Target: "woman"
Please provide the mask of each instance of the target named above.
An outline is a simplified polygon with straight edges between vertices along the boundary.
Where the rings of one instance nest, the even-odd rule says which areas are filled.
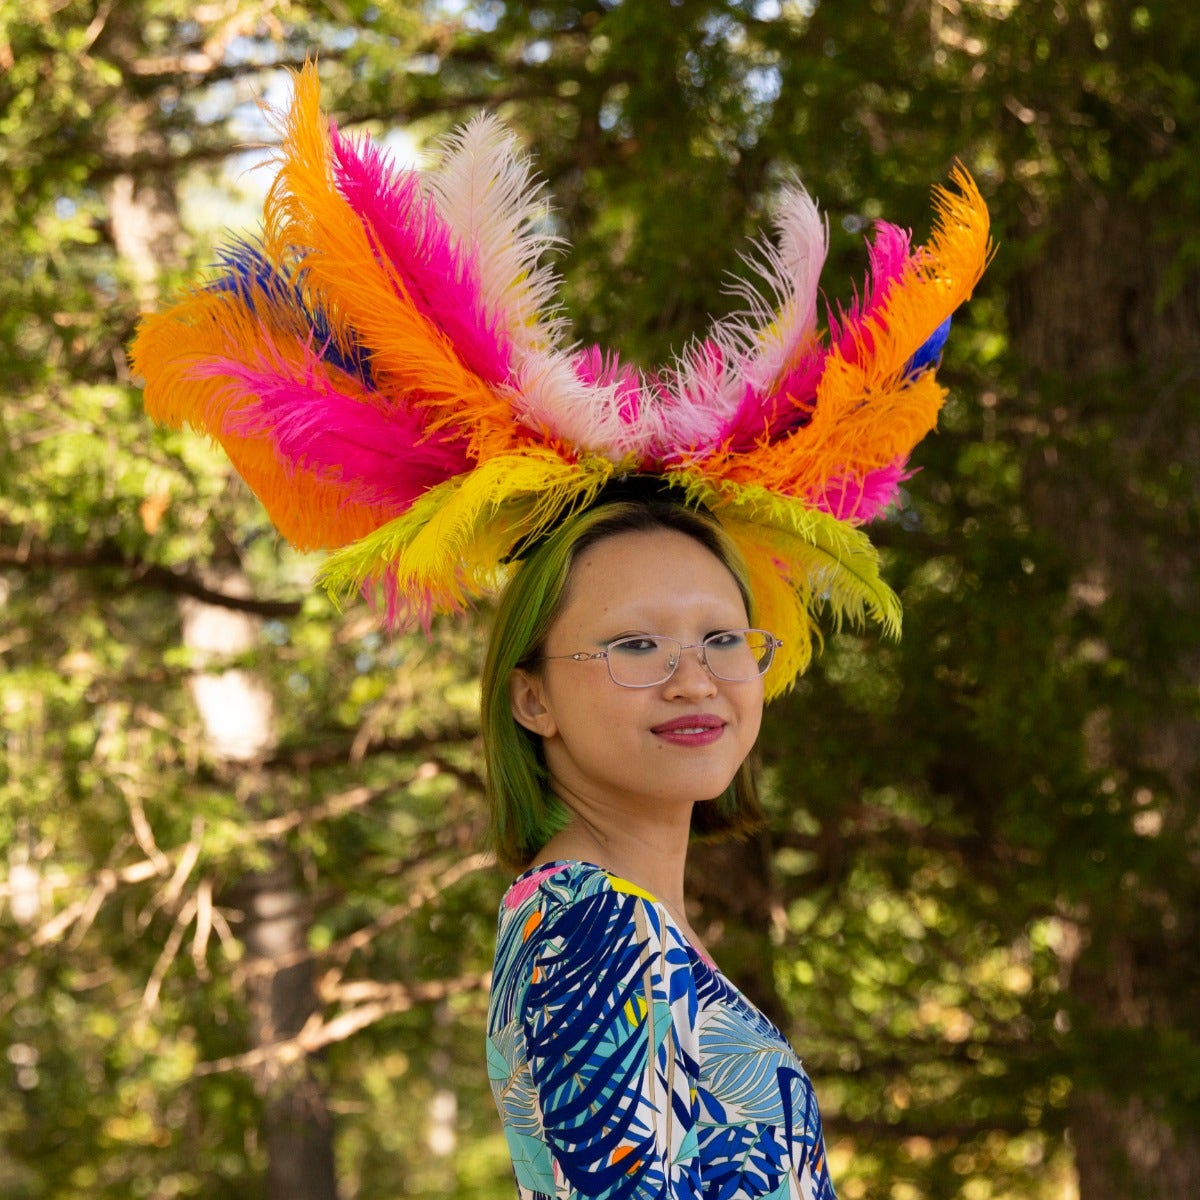
[[[503,900],[489,1021],[488,1062],[521,1197],[832,1197],[817,1108],[808,1078],[787,1042],[720,972],[689,922],[684,901],[684,869],[691,830],[743,830],[759,817],[747,761],[760,727],[764,683],[777,643],[769,631],[755,631],[745,564],[717,521],[701,512],[661,500],[600,505],[570,519],[528,559],[500,604],[484,676],[484,718],[494,838],[502,862],[523,869]]]
[[[220,442],[284,536],[298,548],[332,550],[322,572],[331,592],[374,594],[393,628],[460,611],[516,571],[500,609],[484,680],[484,722],[496,848],[503,863],[522,873],[503,903],[488,1051],[490,1069],[523,1196],[831,1197],[812,1089],[789,1046],[718,971],[688,923],[682,892],[688,830],[738,832],[759,817],[747,764],[764,700],[782,693],[808,664],[820,614],[899,630],[899,606],[863,527],[896,500],[910,450],[933,426],[945,394],[934,375],[951,314],[970,294],[990,255],[987,210],[969,175],[956,171],[957,193],[938,188],[933,236],[915,249],[903,229],[877,223],[866,284],[818,329],[826,224],[797,182],[777,198],[777,241],[760,247],[763,295],[744,285],[747,310],[715,324],[670,364],[645,374],[598,348],[578,350],[563,339],[540,190],[512,133],[483,115],[449,138],[441,164],[428,173],[393,168],[380,148],[335,128],[321,111],[316,67],[305,66],[286,115],[262,236],[231,240],[211,278],[141,324],[131,354],[150,415],[166,425],[192,424]]]

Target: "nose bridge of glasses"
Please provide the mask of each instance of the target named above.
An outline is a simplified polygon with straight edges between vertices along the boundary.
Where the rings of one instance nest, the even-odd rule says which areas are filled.
[[[704,641],[686,644],[672,640],[669,650],[668,663],[672,673],[678,670],[686,651],[692,650],[696,651],[696,657],[699,664],[711,674],[715,674],[708,660],[707,649]]]

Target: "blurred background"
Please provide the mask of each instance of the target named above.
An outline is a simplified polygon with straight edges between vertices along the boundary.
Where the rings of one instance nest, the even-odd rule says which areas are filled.
[[[318,56],[326,104],[340,125],[382,138],[401,163],[483,106],[517,129],[553,192],[566,301],[577,335],[653,365],[735,303],[729,292],[779,181],[795,171],[820,201],[832,234],[824,285],[832,303],[862,286],[871,221],[881,216],[929,234],[929,189],[962,160],[989,199],[1000,253],[952,335],[942,378],[952,390],[938,430],[918,449],[905,507],[875,530],[907,615],[902,642],[830,629],[821,661],[769,714],[761,746],[772,824],[755,842],[695,852],[695,918],[718,959],[794,1041],[822,1097],[833,1176],[844,1200],[1108,1200],[1200,1197],[1200,528],[1200,10],[1189,0],[548,0],[544,3],[195,0],[2,0],[0,47],[0,1194],[11,1200],[508,1198],[515,1194],[483,1063],[483,1034],[496,905],[507,880],[479,854],[483,817],[475,683],[488,614],[389,640],[362,604],[337,613],[214,448],[197,436],[151,429],[124,354],[138,317],[211,262],[222,229],[256,226],[275,136],[257,103],[287,104],[288,70]]]

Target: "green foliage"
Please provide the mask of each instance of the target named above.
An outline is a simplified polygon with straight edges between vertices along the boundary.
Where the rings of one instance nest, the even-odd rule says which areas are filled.
[[[725,290],[780,178],[797,170],[830,217],[830,296],[863,276],[862,232],[877,215],[927,231],[927,190],[961,157],[992,200],[1002,253],[952,337],[941,431],[922,446],[907,508],[877,530],[907,615],[899,645],[845,632],[766,724],[774,979],[824,1108],[838,1193],[853,1200],[1074,1195],[1073,1155],[1107,1154],[1078,1104],[1096,1094],[1120,1117],[1134,1100],[1186,1142],[1197,1113],[1197,762],[1197,422],[1194,351],[1174,359],[1147,350],[1147,323],[1195,336],[1198,16],[1181,0],[1079,5],[679,2],[282,6],[242,3],[204,11],[169,0],[109,6],[35,3],[0,7],[0,702],[4,734],[0,778],[0,1035],[9,1082],[0,1101],[0,1193],[22,1199],[265,1196],[264,1077],[255,1049],[255,966],[238,923],[238,889],[286,863],[305,906],[303,962],[312,964],[319,1022],[362,1022],[310,1060],[334,1116],[343,1196],[508,1196],[512,1183],[482,1064],[485,987],[501,874],[472,866],[482,827],[475,707],[481,637],[469,622],[390,641],[359,608],[339,616],[310,586],[314,563],[282,546],[217,451],[193,435],[150,430],[123,355],[140,307],[205,261],[226,216],[212,206],[244,185],[220,172],[234,145],[267,137],[250,95],[285,96],[279,69],[318,52],[329,102],[344,125],[434,134],[484,102],[527,134],[573,250],[560,261],[578,334],[654,363],[733,303]],[[1052,365],[1027,320],[1032,288],[1052,289],[1061,239],[1081,213],[1119,210],[1148,228],[1156,256],[1128,288],[1128,343],[1117,371]],[[212,752],[193,701],[196,684],[238,668],[272,697],[274,743],[252,768]],[[183,642],[188,602],[225,589],[235,563],[264,615],[249,648],[215,660]],[[119,213],[131,194],[162,226],[149,242],[159,281]],[[721,961],[745,959],[745,946],[716,945]]]

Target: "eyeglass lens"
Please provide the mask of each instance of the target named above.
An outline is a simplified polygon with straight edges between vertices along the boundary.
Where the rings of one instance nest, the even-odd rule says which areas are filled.
[[[665,637],[634,636],[617,640],[609,645],[607,655],[609,669],[614,682],[626,686],[650,686],[664,681],[672,675],[684,650],[679,640]],[[710,672],[716,677],[729,682],[748,681],[764,673],[769,666],[775,647],[774,637],[760,630],[729,630],[710,635],[701,642],[703,658]]]

